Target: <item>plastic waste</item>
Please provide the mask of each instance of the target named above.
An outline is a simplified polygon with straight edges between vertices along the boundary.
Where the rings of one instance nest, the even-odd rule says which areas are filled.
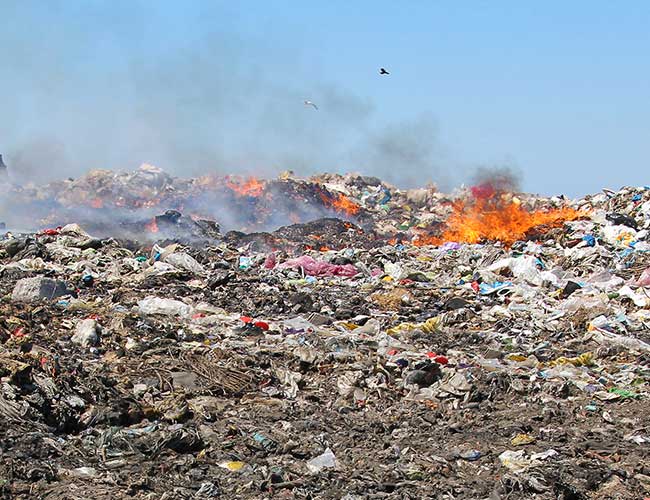
[[[317,473],[326,468],[336,468],[338,464],[335,456],[331,449],[328,447],[322,454],[308,461],[307,464],[308,469],[313,473]]]
[[[637,286],[642,287],[650,287],[650,267],[644,270],[634,284]]]
[[[389,328],[386,332],[390,335],[395,335],[401,333],[412,331],[418,329],[426,333],[433,333],[439,329],[442,321],[440,317],[436,316],[437,317],[430,318],[422,323],[411,323],[407,322],[401,323],[394,327]]]
[[[158,314],[162,315],[187,317],[191,315],[192,307],[180,301],[169,299],[150,296],[138,301],[138,309],[141,314],[150,315]]]
[[[84,319],[77,323],[74,334],[70,340],[74,343],[86,347],[96,345],[99,343],[99,333],[101,332],[101,328],[95,319]]]
[[[163,261],[174,266],[174,267],[185,270],[191,272],[195,274],[201,274],[205,273],[205,268],[201,264],[188,254],[184,253],[173,253],[166,256]]]
[[[538,462],[552,457],[558,455],[558,452],[552,449],[539,453],[534,453],[527,457],[526,451],[522,449],[517,451],[507,450],[503,452],[499,455],[499,459],[504,467],[514,473],[522,473]]]
[[[592,235],[589,234],[582,237],[582,239],[586,244],[586,245],[590,247],[594,247],[596,243],[596,238]]]
[[[630,247],[637,239],[636,231],[629,227],[622,225],[610,225],[602,228],[603,237],[606,242],[613,246],[621,248]]]
[[[339,265],[321,261],[317,261],[309,256],[303,256],[289,260],[277,266],[282,269],[292,268],[290,269],[300,269],[306,274],[312,276],[330,276],[353,277],[359,273],[358,269],[353,264],[343,264]]]
[[[650,352],[650,344],[647,343],[639,339],[622,335],[609,331],[604,328],[608,323],[606,316],[598,316],[592,320],[588,326],[589,334],[598,342],[605,345],[617,345],[643,352]]]
[[[460,453],[459,456],[462,459],[469,461],[476,461],[480,459],[482,455],[480,451],[478,450],[468,450]]]
[[[530,444],[535,443],[536,439],[532,436],[526,434],[520,433],[522,434],[518,434],[513,438],[511,440],[511,444],[514,446],[521,446]]]
[[[275,268],[275,267],[277,263],[277,259],[275,253],[270,253],[265,259],[263,266],[266,269],[270,269],[268,270]]]
[[[219,466],[233,472],[238,472],[245,468],[246,467],[246,463],[241,461],[225,461],[220,463],[219,462]]]

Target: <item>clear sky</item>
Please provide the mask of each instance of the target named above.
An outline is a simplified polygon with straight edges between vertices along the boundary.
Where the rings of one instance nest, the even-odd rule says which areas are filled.
[[[447,188],[470,179],[475,167],[507,167],[520,174],[525,191],[579,195],[610,187],[650,184],[650,2],[630,0],[623,2],[588,0],[533,2],[511,1],[271,1],[1,0],[0,44],[2,116],[0,123],[0,149],[16,175],[41,179],[74,175],[91,168],[133,169],[143,162],[151,162],[182,176],[209,170],[271,174],[288,168],[305,175],[318,171],[361,171],[407,185],[435,182]],[[302,105],[305,98],[317,103],[319,110]],[[392,74],[382,77],[377,72],[382,65]]]

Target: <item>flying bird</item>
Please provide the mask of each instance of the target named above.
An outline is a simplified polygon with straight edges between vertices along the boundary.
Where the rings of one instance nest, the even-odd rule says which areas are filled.
[[[380,67],[379,74],[382,75],[388,75],[390,74],[386,69],[382,67],[381,69]]]
[[[316,104],[309,100],[305,100],[304,103],[305,106],[311,106],[315,109],[317,110],[319,109],[316,105]]]

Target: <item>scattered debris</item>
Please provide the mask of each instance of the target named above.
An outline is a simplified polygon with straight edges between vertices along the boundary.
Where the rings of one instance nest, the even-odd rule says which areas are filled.
[[[7,498],[257,498],[277,496],[296,498],[613,498],[645,498],[650,493],[648,391],[650,372],[650,189],[625,187],[572,201],[499,191],[484,185],[445,196],[432,187],[404,192],[370,177],[323,175],[305,181],[291,176],[267,182],[251,178],[176,179],[149,165],[131,174],[100,172],[45,187],[12,189],[16,207],[34,207],[39,226],[5,233],[0,240],[0,444],[0,489]],[[189,215],[215,201],[214,212]]]

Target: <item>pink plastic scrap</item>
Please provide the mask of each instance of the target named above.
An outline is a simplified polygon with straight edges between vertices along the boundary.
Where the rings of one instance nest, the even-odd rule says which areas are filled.
[[[278,268],[283,269],[287,268],[298,269],[302,269],[306,275],[313,276],[335,276],[352,277],[359,273],[358,269],[353,264],[337,265],[322,261],[317,261],[309,256],[302,256],[297,258],[289,260],[279,265]]]
[[[270,253],[266,258],[264,263],[263,266],[265,269],[273,269],[276,265],[276,257],[275,253]]]
[[[650,267],[645,269],[635,284],[638,286],[647,287],[645,286],[650,286]]]

